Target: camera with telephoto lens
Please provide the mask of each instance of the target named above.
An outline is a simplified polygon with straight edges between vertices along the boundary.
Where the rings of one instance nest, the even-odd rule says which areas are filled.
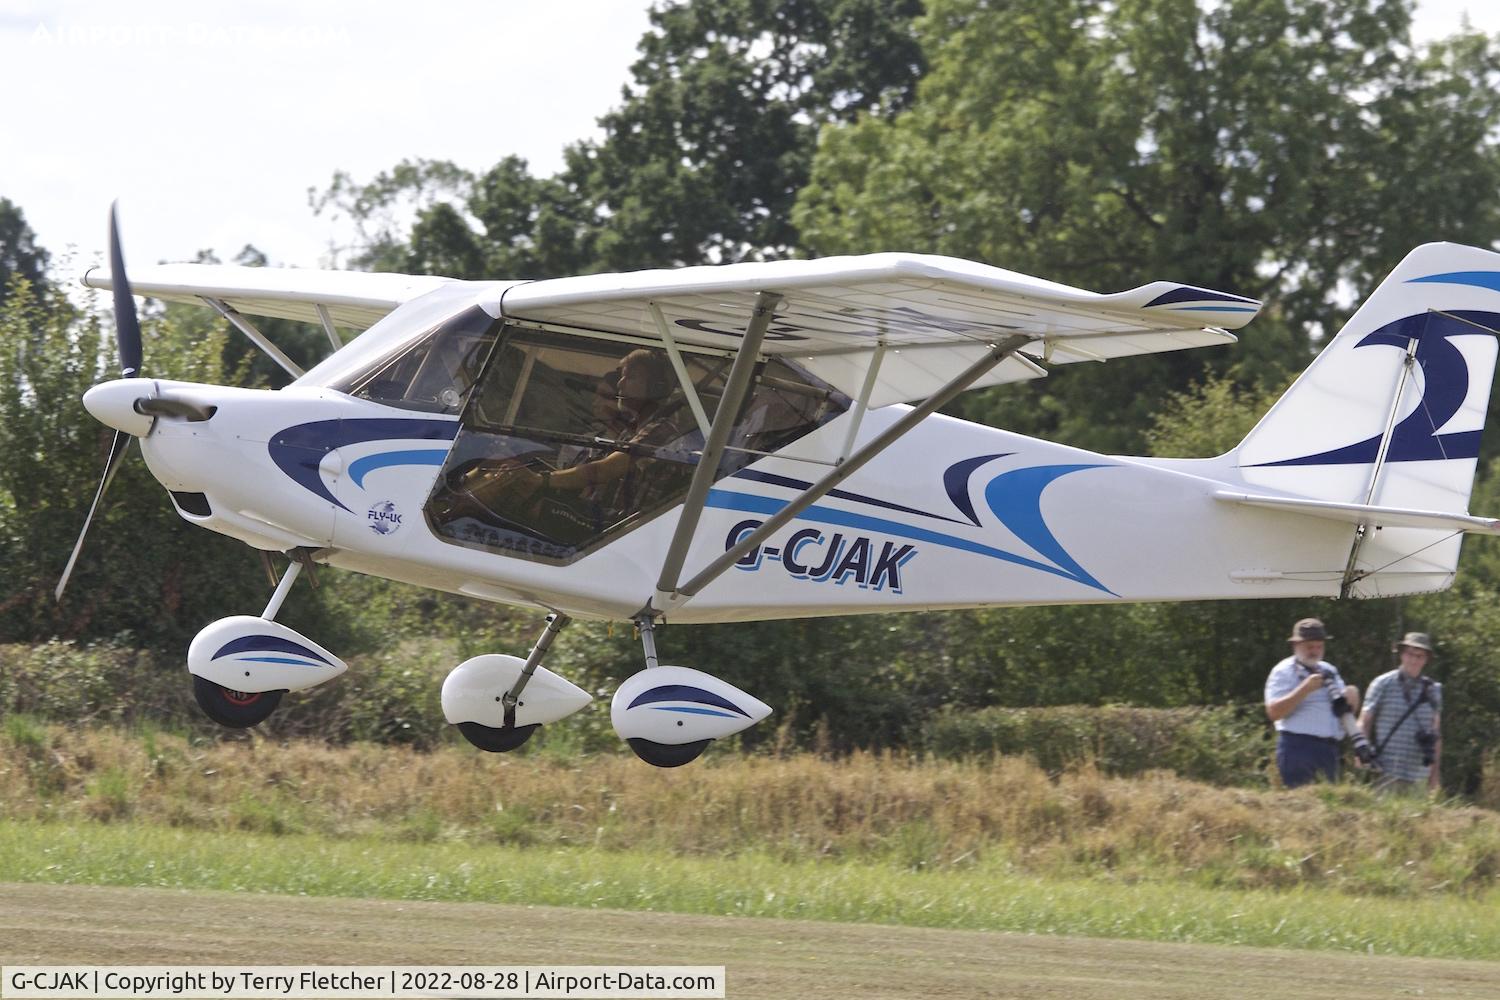
[[[1323,678],[1325,687],[1329,693],[1332,710],[1347,737],[1351,740],[1355,756],[1363,766],[1376,771],[1381,771],[1374,749],[1358,725],[1345,695],[1345,687],[1338,675],[1331,667],[1321,665],[1315,668]]]
[[[1424,767],[1430,767],[1434,764],[1436,755],[1437,735],[1433,732],[1420,728],[1415,735],[1415,739],[1421,751],[1421,762]]]

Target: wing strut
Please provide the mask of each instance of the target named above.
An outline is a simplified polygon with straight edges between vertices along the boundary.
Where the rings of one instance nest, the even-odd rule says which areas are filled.
[[[861,391],[854,408],[848,433],[837,464],[847,461],[852,453],[857,435],[868,407],[868,401],[873,390],[886,349],[886,344],[882,341],[876,348],[872,355]]]
[[[653,301],[647,305],[656,325],[671,363],[677,376],[685,398],[706,441],[709,435],[711,425],[672,333],[669,325],[659,306]]]
[[[330,313],[325,305],[317,303],[315,308],[321,323],[335,353],[342,348],[343,344],[338,334]]]
[[[782,295],[763,291],[758,293],[751,319],[732,365],[689,488],[656,588],[658,594],[672,594],[675,590],[710,489],[714,481],[731,430],[744,402],[755,370],[760,361],[759,350]],[[649,619],[656,616],[651,612],[643,611]],[[691,388],[691,380],[683,380]]]
[[[203,301],[218,312],[295,379],[303,375],[304,371],[297,365],[241,314],[222,300],[206,296],[199,296]]]
[[[670,555],[680,547],[684,557],[707,495],[706,488],[696,501],[696,509],[685,509],[657,590],[641,613],[650,617],[663,614],[686,602],[733,565],[744,555],[763,543],[774,533],[911,430],[921,421],[962,392],[993,368],[1032,340],[1028,334],[1013,334],[993,343],[984,356],[851,455],[837,467],[682,585],[673,588],[673,582],[683,559],[672,562]],[[705,472],[705,463],[701,459],[693,484]],[[708,466],[706,477],[711,480],[717,467]],[[690,490],[688,503],[693,505],[695,492]],[[692,525],[684,539],[682,527]],[[718,416],[727,412],[722,403]]]

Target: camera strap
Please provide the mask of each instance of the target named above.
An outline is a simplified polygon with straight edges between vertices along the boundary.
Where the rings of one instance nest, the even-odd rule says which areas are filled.
[[[1405,712],[1380,743],[1375,746],[1374,755],[1378,758],[1385,747],[1401,726],[1415,711],[1419,706],[1428,701],[1429,686],[1432,682],[1427,677],[1422,677],[1420,694],[1414,702],[1410,702]],[[1398,676],[1394,682],[1398,684],[1402,683]]]

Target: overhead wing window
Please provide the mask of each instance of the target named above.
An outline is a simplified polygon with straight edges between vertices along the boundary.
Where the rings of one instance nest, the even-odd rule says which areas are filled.
[[[479,306],[472,306],[440,323],[429,333],[395,354],[384,358],[353,376],[331,386],[354,396],[406,409],[438,413],[458,414],[481,370],[500,324]]]
[[[508,328],[465,410],[457,439],[427,506],[428,521],[439,536],[452,542],[547,561],[568,562],[683,500],[703,446],[703,436],[665,352],[615,341]],[[759,371],[755,388],[737,418],[720,471],[722,477],[805,434],[847,408],[848,400],[785,362],[772,359]],[[733,358],[717,354],[686,354],[687,372],[707,413],[714,414]]]

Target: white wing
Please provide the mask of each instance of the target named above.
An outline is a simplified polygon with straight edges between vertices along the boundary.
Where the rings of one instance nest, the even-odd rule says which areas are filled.
[[[318,307],[324,307],[334,325],[359,331],[366,329],[402,303],[455,280],[442,277],[370,272],[191,264],[168,264],[128,269],[130,282],[134,294],[171,301],[204,304],[204,299],[216,299],[246,315],[275,317],[321,324]],[[86,287],[112,289],[112,280],[109,271],[95,267],[84,274],[82,281]]]
[[[757,294],[764,291],[783,295],[762,350],[787,356],[850,396],[858,395],[877,345],[886,347],[869,405],[924,398],[978,359],[996,339],[1019,332],[1035,338],[1021,354],[1053,364],[1112,358],[1234,342],[1225,328],[1239,328],[1256,316],[1259,301],[1172,282],[1155,282],[1121,293],[1101,294],[955,258],[908,254],[878,254],[865,256],[755,263],[573,277],[515,284],[502,293],[502,312],[513,317],[553,325],[657,338],[656,307],[679,343],[734,350],[747,323]],[[979,386],[1038,377],[1046,372],[1025,357],[1011,357],[978,382]]]
[[[784,296],[762,350],[788,356],[850,397],[859,394],[877,346],[886,346],[869,405],[925,398],[981,357],[995,339],[1018,332],[1033,336],[1033,343],[977,381],[977,387],[1043,376],[1037,361],[1060,365],[1234,342],[1227,330],[1248,324],[1261,306],[1256,300],[1163,280],[1114,294],[1101,294],[957,258],[889,253],[804,261],[781,261],[593,275],[526,282],[474,282],[479,298],[498,297],[505,315],[559,327],[611,332],[658,340],[657,311],[681,344],[736,350],[758,292],[775,292]],[[401,304],[458,279],[405,274],[184,264],[132,269],[130,282],[137,295],[198,304],[213,298],[242,313],[320,323],[320,307],[336,325],[362,331]],[[94,268],[83,277],[86,287],[112,288],[109,272]]]

